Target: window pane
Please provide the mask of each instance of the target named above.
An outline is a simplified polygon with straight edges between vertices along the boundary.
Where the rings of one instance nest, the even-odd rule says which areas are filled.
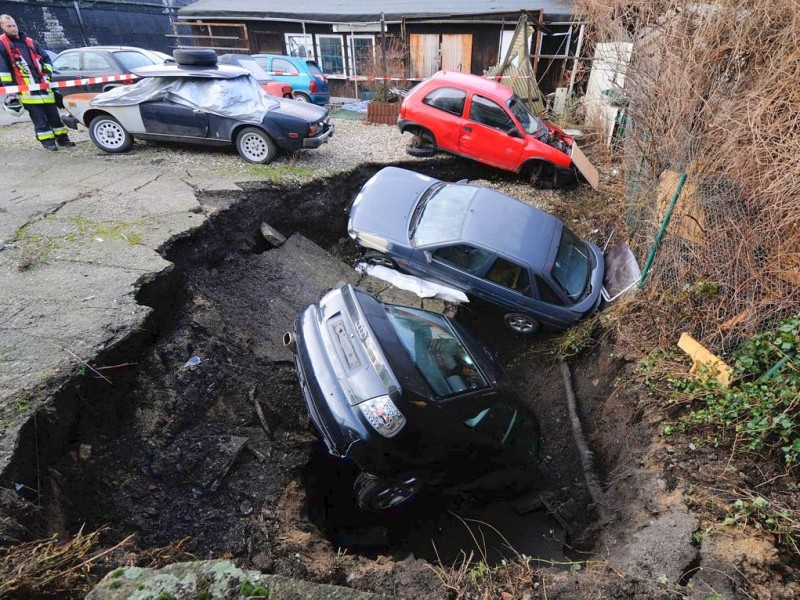
[[[272,68],[274,72],[279,73],[286,75],[298,75],[299,73],[296,67],[290,62],[284,59],[275,58],[272,62]]]
[[[546,281],[537,276],[536,280],[540,298],[543,301],[551,304],[560,305],[564,304],[560,297],[556,293]]]
[[[287,53],[288,55],[302,58],[313,58],[312,40],[310,36],[304,35],[287,34],[285,40],[286,38]]]
[[[351,49],[354,67],[353,68],[353,74],[364,74],[368,69],[368,65],[372,62],[374,55],[374,42],[372,38],[356,37],[351,37]]]
[[[116,52],[114,55],[117,60],[121,62],[124,68],[128,71],[135,68],[152,65],[154,62],[144,55],[138,52],[126,51],[121,52]]]
[[[487,383],[475,364],[473,358],[455,335],[450,326],[444,318],[438,315],[410,308],[390,305],[385,307],[389,320],[406,352],[438,399],[471,390],[487,387]]]
[[[423,101],[426,104],[453,114],[460,116],[463,112],[466,96],[466,92],[462,90],[451,88],[440,88],[430,93]]]
[[[73,52],[60,56],[54,61],[53,65],[54,69],[61,72],[76,71],[80,69],[80,55],[76,52]]]
[[[437,249],[434,253],[435,258],[470,273],[477,273],[486,262],[490,255],[489,252],[467,245],[456,245]]]
[[[461,229],[473,197],[477,192],[478,188],[471,186],[445,184],[433,190],[428,198],[422,200],[417,210],[421,211],[420,216],[412,215],[412,236],[416,245],[421,246],[429,244],[456,240],[460,237]],[[414,221],[415,217],[419,219],[415,227]]]
[[[508,131],[514,124],[506,111],[493,101],[474,95],[472,100],[469,117],[470,120],[504,131]]]
[[[83,56],[84,69],[89,70],[111,70],[112,66],[104,56],[91,52],[86,52]]]
[[[344,74],[344,61],[342,43],[342,38],[338,36],[327,36],[317,35],[319,58],[322,65],[322,69],[325,73],[334,74]]]
[[[565,291],[571,299],[576,300],[582,296],[588,284],[591,267],[587,246],[569,230],[565,226],[562,231],[562,236],[552,272],[553,278]]]
[[[498,258],[487,273],[486,278],[493,282],[524,294],[530,296],[531,292],[530,279],[527,269],[517,264],[502,258]]]

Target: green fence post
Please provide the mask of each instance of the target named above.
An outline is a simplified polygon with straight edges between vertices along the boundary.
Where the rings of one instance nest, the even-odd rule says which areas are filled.
[[[686,173],[681,173],[678,185],[666,213],[663,221],[653,245],[652,245],[637,285],[638,289],[642,287],[643,282],[647,275],[652,265],[658,247],[671,218],[674,209],[687,177]]]

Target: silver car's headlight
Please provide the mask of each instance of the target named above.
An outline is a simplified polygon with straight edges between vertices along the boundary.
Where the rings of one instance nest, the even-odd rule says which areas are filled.
[[[392,401],[389,396],[380,396],[375,398],[368,400],[358,405],[361,412],[373,428],[379,433],[385,437],[390,438],[396,435],[405,425],[406,419]]]

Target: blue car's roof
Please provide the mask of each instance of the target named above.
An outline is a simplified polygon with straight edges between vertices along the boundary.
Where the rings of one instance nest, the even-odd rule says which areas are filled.
[[[480,188],[473,200],[462,230],[462,240],[472,241],[491,248],[510,257],[516,257],[539,265],[547,259],[555,234],[559,233],[562,226],[561,222],[553,216],[503,194],[486,188]]]

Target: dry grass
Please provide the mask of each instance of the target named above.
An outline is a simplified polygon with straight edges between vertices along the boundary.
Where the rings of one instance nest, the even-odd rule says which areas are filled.
[[[640,257],[647,252],[663,216],[654,193],[663,170],[686,172],[695,199],[693,216],[700,218],[702,235],[692,241],[678,235],[676,226],[667,231],[644,291],[648,299],[663,310],[674,310],[673,301],[702,288],[715,292],[697,295],[680,305],[681,316],[662,319],[662,333],[671,338],[685,328],[718,350],[725,350],[779,318],[800,311],[800,205],[800,52],[800,12],[796,3],[782,0],[718,0],[710,4],[681,0],[583,0],[591,31],[591,42],[633,42],[633,58],[627,70],[625,89],[629,102],[626,138],[623,149],[628,199],[628,223]]]

